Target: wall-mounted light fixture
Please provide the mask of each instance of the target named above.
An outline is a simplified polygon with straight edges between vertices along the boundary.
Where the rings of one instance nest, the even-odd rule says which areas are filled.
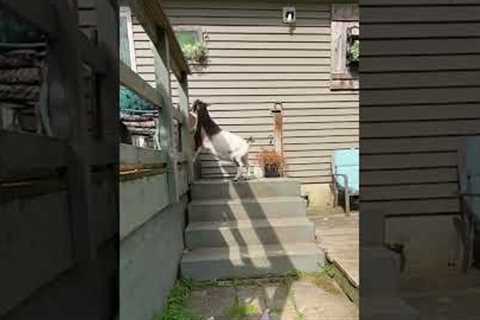
[[[295,7],[283,7],[283,23],[286,24],[294,24],[296,20],[296,12]]]

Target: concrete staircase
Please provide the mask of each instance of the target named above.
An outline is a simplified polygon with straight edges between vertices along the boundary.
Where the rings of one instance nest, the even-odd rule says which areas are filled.
[[[207,280],[253,277],[272,275],[280,275],[296,270],[308,272],[318,271],[324,260],[323,255],[314,242],[314,225],[306,218],[306,202],[300,195],[300,183],[294,180],[281,178],[273,178],[239,182],[235,183],[227,180],[199,180],[192,185],[192,201],[189,207],[189,224],[186,230],[185,238],[187,250],[181,262],[181,272],[183,277],[191,278],[198,281]]]
[[[398,254],[388,249],[383,245],[385,237],[385,228],[384,215],[377,212],[365,212],[360,232],[362,246],[360,246],[360,272],[361,284],[360,315],[362,319],[369,320],[420,320],[420,313],[414,308],[405,302],[400,295],[399,285],[400,281],[400,258]]]

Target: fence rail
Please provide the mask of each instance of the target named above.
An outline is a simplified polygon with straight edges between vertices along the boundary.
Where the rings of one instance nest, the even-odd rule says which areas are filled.
[[[140,148],[133,149],[122,145],[120,153],[122,170],[131,165],[138,166],[137,177],[142,177],[138,172],[142,172],[146,175],[153,171],[148,168],[148,157],[156,157],[163,160],[157,163],[165,166],[156,172],[167,174],[169,199],[171,203],[177,202],[185,184],[181,179],[186,179],[183,170],[187,170],[186,183],[190,183],[193,178],[193,168],[192,164],[193,142],[188,129],[188,87],[187,76],[190,71],[173,31],[160,5],[156,1],[130,0],[130,5],[133,12],[153,44],[155,64],[156,86],[152,87],[125,64],[121,62],[120,67],[120,83],[158,108],[158,116],[153,115],[152,119],[158,119],[155,135],[158,140],[157,150],[152,150],[150,155],[142,154],[146,158],[136,157],[140,162],[135,163],[129,162],[127,159],[132,157],[132,153],[139,152]],[[180,83],[179,90],[181,98],[177,108],[173,105],[171,93],[172,75]],[[129,121],[132,131],[139,132],[143,130],[142,125]]]

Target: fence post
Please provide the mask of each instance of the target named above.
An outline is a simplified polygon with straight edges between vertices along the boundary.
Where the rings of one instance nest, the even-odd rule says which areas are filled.
[[[157,39],[152,39],[155,43],[157,49],[153,48],[156,80],[156,88],[160,91],[163,102],[160,111],[159,127],[160,143],[161,149],[166,150],[167,160],[167,176],[170,203],[174,203],[179,201],[179,196],[177,190],[177,152],[174,145],[174,138],[173,121],[171,95],[170,74],[170,54],[168,38],[165,30],[157,27]]]
[[[183,118],[183,122],[181,127],[182,131],[182,140],[183,152],[185,156],[187,162],[188,178],[188,183],[191,183],[193,180],[193,165],[192,161],[193,155],[193,140],[190,134],[189,127],[189,110],[188,87],[188,78],[186,73],[182,73],[182,78],[178,79],[179,83],[179,102],[180,110],[182,114]]]

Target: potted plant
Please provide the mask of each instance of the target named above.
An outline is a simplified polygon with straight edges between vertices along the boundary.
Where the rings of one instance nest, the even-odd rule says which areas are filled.
[[[263,172],[264,177],[279,177],[283,175],[284,166],[285,162],[283,156],[273,150],[269,150],[263,149],[257,156],[258,163]]]
[[[182,48],[184,54],[187,60],[193,63],[197,63],[202,65],[207,63],[207,58],[208,50],[206,46],[201,42],[195,42],[197,43],[183,45]]]

